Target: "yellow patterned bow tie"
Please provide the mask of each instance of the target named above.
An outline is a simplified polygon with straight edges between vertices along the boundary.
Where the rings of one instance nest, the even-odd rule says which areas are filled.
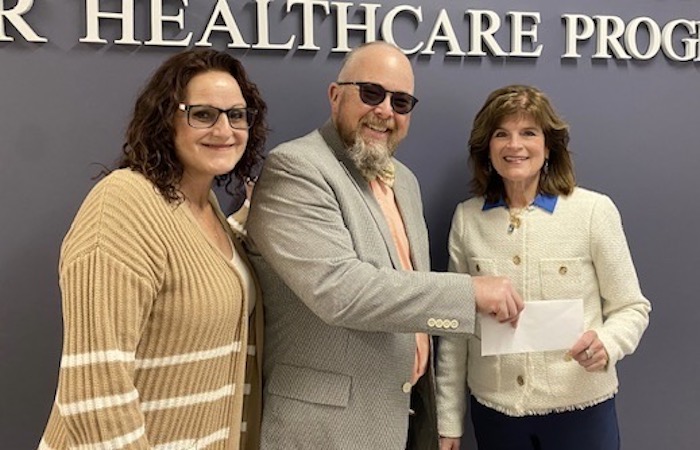
[[[377,178],[383,182],[387,186],[391,188],[393,187],[395,179],[395,167],[393,162],[389,162],[389,164],[382,169],[378,175]]]

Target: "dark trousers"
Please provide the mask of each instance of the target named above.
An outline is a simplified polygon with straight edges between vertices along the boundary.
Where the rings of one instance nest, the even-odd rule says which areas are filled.
[[[584,409],[538,416],[513,417],[505,415],[480,404],[472,396],[471,401],[471,413],[479,450],[619,450],[620,446],[619,432],[614,399]]]

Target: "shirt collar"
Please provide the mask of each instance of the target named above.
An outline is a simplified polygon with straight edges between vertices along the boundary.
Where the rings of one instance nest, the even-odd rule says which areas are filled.
[[[549,194],[539,193],[537,195],[532,203],[532,206],[536,206],[550,213],[553,213],[557,203],[558,196]],[[508,207],[503,197],[496,201],[494,202],[489,202],[485,201],[481,211],[485,211],[499,207]]]

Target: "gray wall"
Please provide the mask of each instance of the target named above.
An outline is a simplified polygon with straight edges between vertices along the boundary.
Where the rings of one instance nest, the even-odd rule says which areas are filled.
[[[397,23],[396,37],[406,45],[427,39],[439,9],[447,9],[460,42],[467,49],[470,27],[464,9],[490,9],[501,15],[505,23],[496,35],[501,46],[509,48],[509,35],[505,15],[509,10],[541,12],[538,41],[545,45],[540,58],[477,57],[459,58],[446,56],[446,46],[436,44],[434,55],[414,56],[419,101],[410,133],[397,156],[415,171],[422,185],[435,269],[446,269],[446,237],[454,206],[468,196],[465,144],[473,116],[489,91],[508,83],[531,83],[546,91],[570,124],[579,184],[609,194],[619,206],[643,289],[654,306],[650,326],[636,354],[620,362],[621,389],[617,400],[625,450],[695,449],[700,410],[698,341],[700,310],[695,282],[700,264],[700,245],[696,237],[700,221],[697,180],[700,158],[697,142],[699,93],[698,62],[674,62],[660,54],[648,61],[593,60],[594,42],[580,46],[581,59],[563,59],[565,36],[561,14],[614,15],[627,20],[646,15],[662,25],[675,18],[700,19],[696,0],[488,1],[380,1],[379,17],[398,4],[422,5],[423,24],[407,19]],[[178,48],[114,45],[121,29],[105,21],[103,33],[108,45],[79,43],[85,29],[85,2],[39,2],[23,17],[47,43],[29,43],[5,20],[5,32],[14,42],[0,42],[0,203],[3,211],[0,241],[0,448],[33,449],[39,440],[54,397],[62,330],[57,264],[60,242],[99,168],[95,163],[111,164],[119,153],[125,125],[137,91],[155,67]],[[330,51],[335,41],[335,18],[318,12],[314,16],[319,51],[230,50],[243,61],[270,104],[270,146],[307,132],[327,118],[326,87],[337,71],[342,55]],[[286,42],[290,35],[303,33],[298,14],[286,14],[284,0],[269,4],[273,42]],[[253,2],[229,1],[247,42],[255,42],[256,27]],[[201,33],[212,11],[215,0],[197,0],[185,12],[186,29]],[[137,39],[148,40],[148,2],[138,2],[135,25]],[[212,40],[216,48],[225,49],[228,37],[219,33]],[[182,2],[167,0],[166,12],[173,13]],[[353,33],[349,44],[358,45],[363,36]],[[234,200],[222,199],[225,206],[232,207]]]

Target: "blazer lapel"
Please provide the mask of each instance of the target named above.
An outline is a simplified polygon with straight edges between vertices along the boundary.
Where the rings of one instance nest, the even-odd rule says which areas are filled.
[[[343,167],[348,176],[352,181],[355,187],[367,206],[376,225],[382,236],[393,266],[396,270],[402,268],[399,256],[390,231],[381,207],[374,196],[368,183],[347,155],[343,144],[332,122],[329,120],[318,130],[326,142],[333,151],[336,157]]]

